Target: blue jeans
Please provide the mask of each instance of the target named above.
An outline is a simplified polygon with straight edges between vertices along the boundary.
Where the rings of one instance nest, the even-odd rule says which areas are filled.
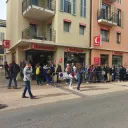
[[[46,80],[47,84],[50,84],[50,76],[49,75],[45,75]]]
[[[30,97],[34,97],[33,96],[31,92],[30,81],[25,81],[25,86],[23,94],[23,96],[25,96],[28,89],[28,92],[30,96]]]
[[[79,73],[77,73],[77,79],[78,81],[77,90],[80,90],[80,86],[82,81],[81,76],[81,74]]]
[[[70,82],[69,87],[72,87],[73,79],[74,78],[70,78]]]
[[[11,87],[12,81],[13,79],[14,81],[15,87],[17,87],[17,83],[16,76],[11,76],[9,80],[8,88],[9,87]]]

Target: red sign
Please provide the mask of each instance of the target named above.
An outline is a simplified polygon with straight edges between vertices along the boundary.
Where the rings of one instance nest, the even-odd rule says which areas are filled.
[[[82,49],[70,48],[68,48],[68,52],[73,52],[77,53],[84,52],[84,50]]]
[[[10,46],[10,40],[3,40],[3,45],[2,43],[3,48],[9,48]]]
[[[101,38],[100,36],[96,36],[95,38],[94,36],[94,46],[100,46]]]
[[[100,63],[100,58],[98,57],[94,57],[94,65],[99,65]]]
[[[61,56],[59,59],[59,63],[62,63],[63,62],[63,58]]]
[[[32,44],[32,47],[33,49],[42,50],[54,51],[55,49],[55,47],[43,46],[35,44]]]
[[[121,57],[122,53],[123,52],[116,51],[115,52],[114,50],[113,55],[120,55]]]
[[[54,64],[56,65],[56,60],[54,60]]]

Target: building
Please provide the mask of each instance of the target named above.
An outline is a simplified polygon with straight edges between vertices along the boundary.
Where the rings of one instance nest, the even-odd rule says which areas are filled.
[[[7,39],[11,41],[10,48],[7,53],[7,59],[10,63],[14,59],[18,64],[21,59],[27,60],[31,61],[34,65],[39,62],[43,64],[47,63],[47,62],[51,61],[57,64],[61,64],[63,70],[67,63],[76,62],[80,61],[85,65],[89,64],[90,30],[90,0],[7,0]]]
[[[3,66],[5,58],[5,54],[4,49],[2,46],[2,42],[5,38],[6,40],[6,21],[1,19],[0,20],[0,67]]]
[[[127,31],[128,33],[128,24],[127,26],[128,18],[127,14],[128,10],[127,5],[128,5],[128,1],[126,0],[92,0],[92,14],[91,25],[92,23],[91,32],[91,64],[102,64],[100,65],[108,64],[109,66],[114,65],[118,66],[121,65],[128,65],[128,46],[127,42],[128,38]],[[100,36],[101,40],[100,42],[98,38],[94,38],[97,36]]]

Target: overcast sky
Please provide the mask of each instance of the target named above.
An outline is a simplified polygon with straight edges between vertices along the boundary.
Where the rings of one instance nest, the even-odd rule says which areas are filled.
[[[0,19],[4,19],[5,21],[6,17],[6,0],[0,0]]]

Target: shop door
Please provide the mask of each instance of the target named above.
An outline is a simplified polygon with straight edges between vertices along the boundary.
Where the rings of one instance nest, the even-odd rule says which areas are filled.
[[[100,58],[102,59],[100,59],[101,65],[102,66],[106,64],[108,65],[108,63],[109,55],[103,54],[102,53]]]
[[[113,55],[112,58],[112,65],[116,66],[117,68],[121,66],[122,64],[122,56],[117,56]]]

